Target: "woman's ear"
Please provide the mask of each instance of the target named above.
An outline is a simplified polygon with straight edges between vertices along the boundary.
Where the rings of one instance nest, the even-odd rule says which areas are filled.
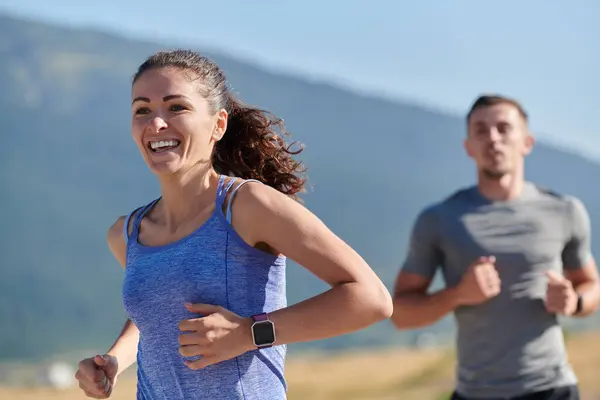
[[[227,127],[228,115],[227,111],[225,109],[221,109],[216,115],[215,123],[213,131],[212,137],[214,141],[220,141],[224,135],[226,131]]]

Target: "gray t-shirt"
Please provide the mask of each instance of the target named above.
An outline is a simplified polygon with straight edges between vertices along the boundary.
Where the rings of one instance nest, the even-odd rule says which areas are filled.
[[[527,182],[520,197],[510,201],[495,202],[485,199],[475,187],[460,190],[445,200],[427,208],[420,213],[414,225],[407,258],[402,270],[432,278],[440,267],[447,286],[457,285],[469,265],[478,257],[492,255],[496,257],[496,266],[502,283],[500,295],[478,306],[462,306],[455,310],[458,334],[457,340],[458,360],[456,391],[464,396],[478,398],[494,398],[513,397],[527,393],[576,383],[577,379],[567,359],[563,335],[556,316],[547,312],[544,303],[547,280],[543,272],[551,270],[561,273],[563,269],[577,269],[587,264],[592,258],[590,246],[590,222],[586,209],[578,199],[553,193]]]

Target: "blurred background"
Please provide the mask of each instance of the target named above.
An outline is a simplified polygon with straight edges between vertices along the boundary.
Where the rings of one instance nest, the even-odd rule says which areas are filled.
[[[137,66],[156,50],[184,47],[202,51],[224,68],[235,91],[247,102],[264,107],[284,118],[293,138],[307,145],[302,157],[308,167],[312,189],[304,196],[307,206],[366,258],[390,289],[406,251],[408,235],[416,214],[424,207],[475,181],[475,171],[462,149],[465,113],[474,99],[482,93],[498,93],[518,99],[528,111],[539,143],[527,162],[527,178],[562,193],[578,196],[588,208],[594,231],[600,230],[600,117],[600,49],[599,2],[543,0],[484,2],[474,0],[368,1],[263,0],[249,1],[147,1],[0,0],[0,124],[2,131],[0,183],[4,192],[0,217],[0,399],[82,399],[71,378],[80,359],[108,349],[125,320],[120,294],[123,272],[106,247],[105,233],[115,219],[158,196],[158,184],[145,166],[130,136],[130,83]],[[291,399],[445,399],[453,386],[453,319],[449,317],[425,330],[395,332],[389,321],[343,337],[290,347],[287,371]],[[572,362],[581,378],[585,399],[600,399],[600,383],[594,370],[600,366],[600,316],[578,321],[564,320]],[[288,299],[291,304],[322,291],[326,287],[297,265],[289,263]],[[118,384],[114,399],[135,397],[135,367]],[[594,252],[600,253],[600,239],[594,235]]]

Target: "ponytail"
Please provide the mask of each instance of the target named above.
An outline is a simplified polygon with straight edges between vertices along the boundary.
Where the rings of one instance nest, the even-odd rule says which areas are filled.
[[[213,166],[217,172],[226,175],[235,176],[245,179],[255,179],[285,194],[297,199],[297,193],[304,191],[306,179],[303,175],[306,171],[301,162],[294,160],[292,156],[297,155],[303,151],[303,145],[293,151],[292,147],[298,142],[286,143],[282,136],[289,135],[286,131],[282,120],[265,111],[245,105],[229,94],[226,108],[229,113],[227,129],[222,139],[216,144],[213,156]]]

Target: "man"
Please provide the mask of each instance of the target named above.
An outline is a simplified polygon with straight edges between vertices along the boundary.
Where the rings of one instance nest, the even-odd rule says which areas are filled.
[[[467,117],[468,131],[464,144],[467,153],[477,167],[478,185],[458,191],[443,201],[422,210],[414,225],[407,258],[396,280],[393,321],[399,330],[432,325],[450,312],[454,312],[458,327],[458,350],[457,384],[453,400],[490,399],[535,399],[570,400],[579,399],[577,380],[567,358],[562,330],[557,320],[557,315],[584,317],[596,311],[600,298],[598,270],[590,251],[590,221],[584,205],[576,198],[557,194],[538,187],[524,179],[524,159],[532,150],[535,141],[528,128],[527,114],[517,101],[500,96],[482,96],[475,101]],[[428,290],[437,268],[441,269],[447,288],[431,294]]]

